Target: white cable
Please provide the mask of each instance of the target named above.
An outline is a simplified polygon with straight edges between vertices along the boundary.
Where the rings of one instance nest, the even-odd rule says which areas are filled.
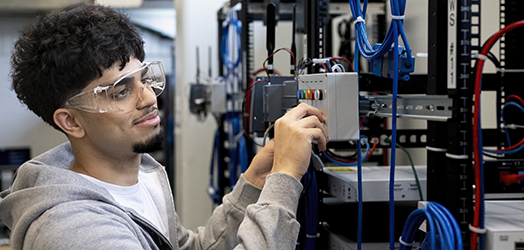
[[[497,68],[498,73],[499,72],[506,73],[504,72],[511,73],[519,73],[524,72],[524,69],[509,69]]]
[[[477,228],[473,227],[470,223],[469,226],[468,226],[471,231],[478,234],[485,234],[487,231],[488,230],[484,228],[484,229]]]
[[[407,247],[412,247],[414,243],[415,242],[409,243],[405,242],[402,240],[402,236],[400,236],[399,239],[399,243]]]
[[[237,143],[244,134],[244,130],[242,129],[238,134],[234,135],[234,140],[235,144]]]
[[[427,146],[426,145],[426,149],[430,151],[439,152],[445,152],[448,150],[443,148],[438,148]]]
[[[338,70],[338,72],[345,72],[345,67],[344,69],[343,65],[339,64],[336,64],[336,65],[332,67],[332,71],[335,72],[335,70]]]
[[[354,19],[353,26],[354,26],[359,22],[363,22],[365,25],[365,20],[360,16],[359,15],[355,21]]]
[[[514,129],[520,128],[524,128],[524,125],[508,124],[506,126],[502,126],[503,128]]]
[[[274,123],[271,123],[267,129],[264,134],[263,140],[263,144],[261,145],[265,146],[267,137],[268,137],[269,132],[274,125]]]
[[[466,160],[470,157],[467,155],[458,155],[447,153],[446,152],[446,157],[454,159],[457,159],[462,160],[462,159]]]

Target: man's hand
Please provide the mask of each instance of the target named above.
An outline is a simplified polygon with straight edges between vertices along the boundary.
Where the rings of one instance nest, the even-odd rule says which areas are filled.
[[[328,139],[327,130],[324,124],[326,120],[320,110],[306,104],[302,103],[288,112],[284,116],[277,120],[275,124],[274,153],[274,160],[272,172],[280,172],[288,174],[300,180],[307,171],[310,159],[311,151],[311,144],[313,140],[317,141],[319,149],[322,151],[326,150],[326,144]]]
[[[256,187],[262,189],[265,183],[266,176],[271,173],[272,168],[273,164],[274,152],[274,141],[270,140],[255,156],[252,161],[249,167],[244,174],[244,178]]]

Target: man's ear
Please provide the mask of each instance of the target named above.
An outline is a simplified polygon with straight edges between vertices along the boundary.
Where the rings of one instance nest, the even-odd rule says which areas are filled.
[[[54,113],[53,117],[55,124],[63,130],[67,134],[76,138],[81,138],[85,136],[85,131],[82,126],[77,119],[78,113],[66,108],[58,108]]]

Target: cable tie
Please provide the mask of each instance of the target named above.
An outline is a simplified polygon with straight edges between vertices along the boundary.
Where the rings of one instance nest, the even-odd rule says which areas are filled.
[[[430,151],[439,152],[445,152],[448,150],[443,148],[438,148],[427,146],[426,145],[426,149]]]
[[[234,135],[234,138],[233,139],[235,143],[239,141],[240,139],[244,134],[244,130],[241,130],[238,134]]]
[[[306,237],[309,238],[318,238],[318,236],[316,235],[312,235],[306,234]]]
[[[470,157],[467,155],[458,155],[447,153],[446,152],[446,157],[454,159],[465,160],[466,160]]]
[[[470,226],[468,226],[471,231],[478,234],[485,234],[487,231],[487,229],[483,228],[485,229],[482,229],[474,227],[470,224],[468,225]]]
[[[480,60],[486,61],[487,59],[488,61],[488,57],[485,55],[478,53],[480,54],[476,54],[471,57],[478,58]]]
[[[519,73],[524,72],[524,69],[511,69],[497,68],[497,72],[506,73]]]
[[[399,237],[399,242],[403,245],[407,247],[409,247],[413,246],[414,242],[410,243],[405,242],[402,240],[402,236]]]
[[[520,128],[524,128],[524,125],[508,124],[502,127],[504,128],[515,129]]]
[[[363,16],[358,16],[356,20],[354,20],[353,25],[354,26],[359,22],[363,22],[365,25],[365,20],[361,17]]]
[[[329,59],[327,58],[314,58],[313,60],[312,58],[313,65],[327,63],[329,63]]]
[[[394,20],[404,20],[405,19],[405,15],[398,16],[392,15],[391,14],[391,18]]]

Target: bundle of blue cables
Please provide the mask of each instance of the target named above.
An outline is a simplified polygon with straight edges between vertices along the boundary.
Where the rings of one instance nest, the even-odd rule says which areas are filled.
[[[421,249],[427,250],[444,249],[463,249],[463,244],[461,231],[459,226],[452,214],[443,206],[435,202],[426,202],[426,208],[413,211],[409,216],[404,226],[402,235],[400,239],[400,245],[399,250],[408,250],[412,249],[412,245],[415,233],[423,222],[426,221],[428,228],[425,238],[421,245]]]
[[[411,58],[411,51],[403,27],[404,15],[406,4],[406,0],[390,0],[392,20],[384,40],[381,45],[376,49],[371,46],[368,40],[365,23],[365,19],[368,1],[364,0],[363,9],[362,11],[360,0],[349,0],[351,10],[353,15],[356,37],[356,45],[363,58],[370,60],[378,58],[388,53],[392,46],[398,38],[398,35],[400,35],[408,53],[408,58]]]
[[[298,244],[296,249],[305,250],[315,250],[316,246],[318,229],[318,191],[316,179],[315,170],[310,164],[309,168],[303,178],[304,194],[301,198],[300,202],[304,205],[299,207],[297,213],[297,217],[302,228],[301,230],[304,235],[303,235],[302,239],[306,239]]]
[[[392,48],[393,52],[393,66],[394,70],[392,96],[392,107],[397,107],[397,96],[399,60],[398,43],[398,37],[400,35],[406,48],[409,60],[411,60],[411,49],[407,40],[403,27],[403,23],[406,4],[406,0],[390,0],[392,21],[383,42],[375,50],[368,41],[365,23],[365,19],[368,1],[364,0],[362,7],[359,0],[349,0],[350,6],[353,16],[356,36],[354,66],[355,72],[358,72],[358,64],[359,52],[366,59],[370,60],[379,58],[388,53]],[[392,108],[392,116],[391,151],[390,184],[389,193],[390,226],[389,230],[390,234],[390,249],[394,249],[394,186],[396,143],[396,136],[397,124],[396,120],[397,114],[397,108]],[[358,208],[359,212],[358,225],[357,248],[361,249],[362,212],[362,192],[361,188],[362,176],[360,155],[359,153],[358,166],[358,176],[359,188],[358,193],[359,201]],[[360,151],[360,144],[358,144],[359,149]]]
[[[225,105],[226,117],[226,130],[228,134],[228,152],[230,160],[228,168],[230,172],[230,183],[231,189],[236,184],[239,175],[238,171],[239,165],[241,174],[248,168],[248,156],[246,140],[241,130],[242,126],[241,112],[239,109],[242,105],[236,105],[236,97],[240,88],[240,65],[242,60],[241,43],[241,22],[237,19],[234,11],[231,11],[223,27],[223,34],[221,40],[221,46],[222,58],[227,71],[225,79],[225,85],[226,101]],[[230,47],[234,48],[233,53],[236,49],[236,60],[233,59],[233,55],[230,51]],[[235,32],[230,33],[230,29]]]

